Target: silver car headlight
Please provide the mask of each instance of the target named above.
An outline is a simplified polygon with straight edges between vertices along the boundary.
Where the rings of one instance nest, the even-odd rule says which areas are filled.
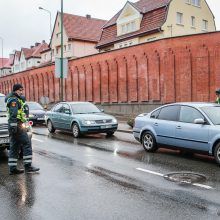
[[[91,125],[95,124],[95,121],[89,120],[85,120],[83,123],[86,125]]]
[[[113,119],[112,122],[113,123],[117,123],[117,119]]]

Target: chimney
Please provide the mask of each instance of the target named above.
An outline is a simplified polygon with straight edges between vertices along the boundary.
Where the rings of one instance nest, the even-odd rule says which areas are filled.
[[[33,44],[30,48],[32,48],[30,49],[34,48]]]
[[[35,45],[36,46],[40,45],[40,43],[36,42]]]
[[[42,40],[42,44],[46,43],[45,40]]]
[[[9,54],[9,59],[13,59],[14,55],[15,54]]]
[[[87,14],[86,17],[87,19],[91,19],[91,15]]]

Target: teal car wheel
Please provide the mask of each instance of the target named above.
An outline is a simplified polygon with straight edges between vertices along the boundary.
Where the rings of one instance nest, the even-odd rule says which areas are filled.
[[[47,126],[48,130],[50,133],[54,133],[56,129],[54,128],[52,122],[49,120],[48,119]]]
[[[72,131],[74,138],[78,138],[80,135],[80,131],[79,127],[77,123],[73,123],[72,127]]]

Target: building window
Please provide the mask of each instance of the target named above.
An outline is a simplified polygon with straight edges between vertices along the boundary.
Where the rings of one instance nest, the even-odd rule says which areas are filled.
[[[122,25],[122,34],[125,34],[126,32],[126,26],[124,25]]]
[[[201,6],[201,0],[191,0],[192,5],[199,7]]]
[[[121,33],[124,34],[132,32],[136,30],[136,23],[137,22],[134,21],[121,25]]]
[[[176,20],[177,24],[183,25],[183,14],[179,12],[177,12],[177,15]]]
[[[194,27],[195,27],[195,17],[193,16],[191,16],[191,26]]]
[[[207,31],[208,29],[208,21],[207,20],[203,20],[202,23],[202,30],[203,30]]]
[[[132,23],[131,21],[131,27],[132,31],[135,31],[136,29],[136,25],[134,20]]]
[[[68,44],[68,49],[70,52],[71,48],[71,44]]]
[[[54,56],[54,49],[52,49],[52,56]]]
[[[59,54],[59,48],[56,48],[56,54]]]
[[[66,45],[64,45],[64,51],[66,51]]]

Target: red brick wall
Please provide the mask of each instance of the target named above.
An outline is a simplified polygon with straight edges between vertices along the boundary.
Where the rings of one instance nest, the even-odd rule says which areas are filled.
[[[215,98],[215,89],[220,87],[220,31],[213,33],[167,39],[157,41],[114,51],[69,61],[69,68],[68,79],[64,79],[64,87],[65,99],[68,101],[75,100],[85,101],[85,100],[97,103],[126,103],[137,102],[137,103],[158,101],[162,103],[166,103],[178,101],[213,101]],[[59,79],[54,77],[54,66],[48,66],[31,70],[0,78],[0,92],[7,94],[11,89],[14,83],[22,83],[25,87],[25,93],[28,100],[32,100],[39,101],[41,96],[49,96],[51,102],[59,101],[60,87]]]

